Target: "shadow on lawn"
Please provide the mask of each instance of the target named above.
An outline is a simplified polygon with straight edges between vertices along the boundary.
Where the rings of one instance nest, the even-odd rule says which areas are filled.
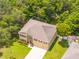
[[[53,42],[49,49],[47,50],[50,51],[52,50],[54,46],[57,41],[58,38],[56,38]]]
[[[11,56],[10,55],[10,59],[17,59],[15,57]]]
[[[57,43],[59,44],[64,48],[68,48],[69,47],[68,42],[67,40],[63,40]]]
[[[1,53],[0,51],[0,58],[3,54],[2,51]]]

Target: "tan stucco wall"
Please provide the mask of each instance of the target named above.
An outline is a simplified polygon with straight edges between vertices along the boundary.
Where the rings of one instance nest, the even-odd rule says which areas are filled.
[[[44,49],[48,49],[48,44],[41,42],[33,40],[33,45]]]
[[[33,45],[41,48],[48,49],[49,49],[51,45],[56,38],[56,34],[58,33],[55,33],[54,37],[53,35],[53,38],[49,44],[47,43],[48,44],[38,41],[37,39],[37,41],[33,39]],[[28,37],[24,38],[20,36],[19,38],[25,40],[27,44],[27,38]]]
[[[56,38],[57,33],[56,32],[52,39],[50,43],[48,44],[49,43],[45,44],[45,43],[34,40],[33,39],[33,43],[36,47],[37,46],[41,48],[47,49],[48,50],[52,44],[53,42]]]
[[[23,41],[27,43],[27,37],[25,37],[25,38],[19,35],[19,39],[21,40],[25,40]]]

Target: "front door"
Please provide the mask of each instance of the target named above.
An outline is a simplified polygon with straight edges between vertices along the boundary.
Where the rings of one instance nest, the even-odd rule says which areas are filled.
[[[28,45],[33,46],[33,41],[32,43],[33,40],[31,36],[29,35],[27,35],[27,41]]]
[[[33,44],[32,40],[33,42],[32,38],[29,42],[30,46],[33,46]]]

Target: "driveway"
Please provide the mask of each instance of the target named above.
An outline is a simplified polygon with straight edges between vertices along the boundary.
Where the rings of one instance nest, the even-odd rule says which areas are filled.
[[[41,48],[35,47],[33,47],[31,51],[29,53],[25,58],[26,59],[42,59],[46,52],[46,50]]]
[[[70,46],[64,55],[61,59],[79,59],[79,44],[74,42],[72,42]]]

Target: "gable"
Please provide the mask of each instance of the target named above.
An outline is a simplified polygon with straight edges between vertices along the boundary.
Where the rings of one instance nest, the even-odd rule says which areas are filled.
[[[56,31],[54,28],[54,27],[47,26],[43,26],[45,32],[49,40],[47,41],[51,41]]]

